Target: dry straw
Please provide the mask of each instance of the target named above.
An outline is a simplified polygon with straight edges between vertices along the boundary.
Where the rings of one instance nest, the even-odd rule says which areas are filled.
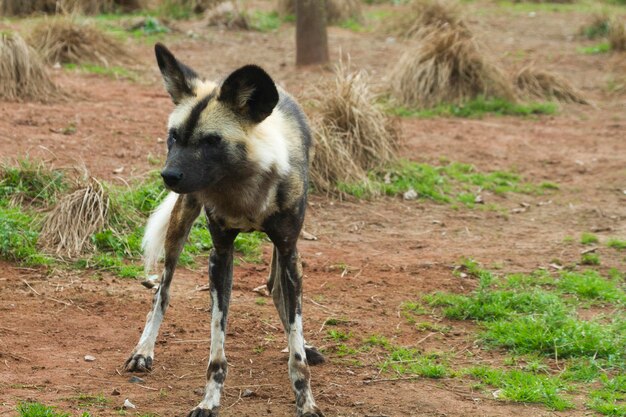
[[[129,55],[121,44],[115,39],[104,33],[94,26],[78,23],[74,19],[63,17],[57,17],[44,20],[35,27],[29,39],[30,44],[40,53],[44,60],[50,63],[90,63],[108,66],[114,63],[130,62]]]
[[[52,211],[46,215],[39,241],[45,248],[59,256],[72,258],[81,254],[92,245],[90,238],[93,234],[103,229],[107,223],[110,205],[110,200],[102,184],[91,177],[87,185],[61,198]]]
[[[6,16],[26,15],[36,13],[44,13],[48,14],[55,13],[71,13],[94,14],[116,11],[116,10],[129,11],[140,9],[145,5],[143,0],[0,0],[0,14]]]
[[[251,27],[249,19],[247,14],[238,3],[230,1],[218,4],[206,12],[206,21],[208,26],[213,26],[228,29],[232,29],[249,30]]]
[[[569,103],[590,104],[582,93],[577,89],[567,80],[561,76],[552,72],[536,68],[532,64],[521,69],[515,76],[514,83],[520,96],[529,99],[540,99],[555,100]]]
[[[27,45],[25,41],[16,33],[8,33],[0,32],[0,98],[11,100],[28,100],[47,101],[61,96],[60,92],[47,75],[45,68],[37,52]]]
[[[340,23],[351,19],[359,22],[363,22],[363,14],[361,0],[326,0],[326,15],[327,23],[332,24]],[[295,6],[296,0],[278,0],[276,8],[280,16],[295,15]]]
[[[626,51],[626,29],[623,23],[617,18],[610,19],[608,37],[611,50],[616,51]]]
[[[420,38],[424,37],[434,30],[446,27],[451,27],[466,28],[466,25],[462,19],[460,10],[458,5],[444,0],[414,0],[410,4],[405,12],[399,14],[387,24],[387,32],[392,35],[404,38]]]
[[[371,90],[371,84],[367,75],[363,71],[352,73],[343,65],[339,65],[336,70],[336,74],[333,84],[324,89],[314,103],[318,111],[317,116],[314,120],[314,127],[316,143],[311,166],[311,180],[314,187],[320,191],[337,195],[336,185],[340,182],[346,183],[366,180],[368,170],[386,165],[395,160],[398,146],[398,130],[393,120],[388,117],[376,103],[377,98]]]
[[[420,41],[415,49],[409,50],[402,56],[389,75],[391,96],[401,105],[414,108],[428,108],[447,103],[459,104],[478,96],[495,97],[514,100],[515,96],[513,89],[503,72],[487,58],[479,44],[466,28],[459,26],[444,26],[428,32]]]

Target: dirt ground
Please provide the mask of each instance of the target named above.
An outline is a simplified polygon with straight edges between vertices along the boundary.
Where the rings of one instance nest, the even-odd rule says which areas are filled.
[[[557,260],[568,263],[579,261],[580,247],[563,243],[565,237],[592,231],[602,237],[626,237],[626,91],[610,92],[607,84],[626,75],[626,55],[581,55],[576,49],[585,42],[574,37],[585,16],[582,12],[538,11],[535,16],[479,1],[468,7],[468,18],[497,57],[513,69],[531,61],[566,75],[592,99],[593,106],[564,106],[557,116],[534,118],[486,117],[482,119],[402,119],[404,158],[435,163],[441,158],[474,164],[479,170],[514,169],[531,182],[552,181],[561,189],[547,195],[484,195],[486,202],[498,204],[504,210],[458,209],[421,200],[334,201],[318,195],[311,196],[305,228],[319,240],[299,242],[305,264],[304,323],[307,341],[328,349],[328,362],[312,369],[313,388],[318,404],[328,416],[588,416],[582,396],[575,411],[557,413],[540,406],[511,404],[495,400],[490,393],[471,390],[471,382],[460,379],[387,381],[397,376],[379,372],[377,351],[356,354],[360,363],[335,355],[322,325],[329,316],[348,320],[341,328],[358,339],[381,333],[397,344],[450,353],[453,366],[501,363],[504,353],[480,349],[472,323],[446,322],[454,330],[445,334],[418,330],[399,314],[399,305],[436,290],[468,292],[477,284],[473,279],[455,277],[452,272],[462,257],[471,257],[488,267],[529,272]],[[183,416],[200,401],[209,349],[209,295],[197,289],[208,282],[206,268],[178,270],[172,286],[172,300],[156,348],[155,369],[139,384],[131,383],[121,367],[140,335],[152,294],[136,282],[92,271],[38,270],[0,262],[0,415],[15,415],[17,401],[33,400],[98,416],[116,415],[126,397],[137,406],[137,415]],[[172,105],[161,84],[149,43],[128,44],[143,67],[141,81],[132,81],[55,69],[54,80],[75,95],[75,99],[52,104],[0,102],[0,156],[41,158],[58,167],[84,166],[95,176],[120,184],[159,168],[149,161],[165,157],[165,122]],[[252,289],[265,282],[271,247],[265,245],[263,263],[236,266],[226,351],[230,365],[221,416],[294,415],[294,403],[287,376],[286,342],[270,298],[263,303]],[[176,36],[165,41],[179,57],[209,77],[218,77],[244,63],[257,62],[298,97],[332,75],[329,71],[294,68],[294,26],[284,24],[277,33],[223,32],[194,23],[180,23],[184,33],[191,29],[199,38]],[[392,41],[381,35],[330,28],[329,37],[333,58],[350,55],[352,67],[367,69],[379,82],[410,42]],[[602,267],[626,270],[624,255],[601,247]],[[105,395],[107,405],[84,404],[80,394]],[[76,132],[65,136],[61,130],[75,124]],[[95,362],[85,362],[84,355],[96,356]]]

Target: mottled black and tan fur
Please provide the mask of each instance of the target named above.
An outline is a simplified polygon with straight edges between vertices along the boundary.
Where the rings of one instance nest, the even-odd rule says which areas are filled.
[[[177,60],[171,52],[161,44],[155,46],[157,61],[167,89],[176,106],[168,121],[168,157],[161,175],[171,193],[150,218],[144,238],[144,250],[147,267],[153,266],[164,250],[165,268],[140,340],[126,363],[127,371],[144,371],[151,368],[154,355],[154,345],[169,299],[169,288],[177,261],[192,225],[201,212],[205,213],[214,246],[210,256],[209,276],[212,304],[211,327],[211,346],[204,399],[189,413],[190,417],[217,416],[227,365],[224,349],[225,331],[232,284],[234,241],[239,232],[264,231],[274,244],[272,263],[268,285],[288,338],[289,352],[289,374],[295,395],[298,416],[314,417],[323,415],[316,405],[311,392],[308,364],[319,363],[324,359],[316,350],[305,345],[302,327],[302,272],[296,244],[303,223],[307,198],[309,155],[311,136],[306,117],[293,98],[276,86],[264,70],[251,64],[240,68],[218,83],[203,80],[192,70]]]

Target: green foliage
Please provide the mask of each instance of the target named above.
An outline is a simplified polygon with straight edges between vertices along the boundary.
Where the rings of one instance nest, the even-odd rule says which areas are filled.
[[[607,246],[615,249],[622,250],[626,249],[626,240],[623,240],[615,238],[612,238],[607,241]]]
[[[51,259],[38,251],[37,244],[39,233],[39,220],[36,215],[20,208],[4,206],[0,203],[0,257],[7,260],[31,266],[51,264]]]
[[[19,417],[68,417],[71,416],[67,413],[58,412],[54,407],[47,406],[43,404],[36,402],[26,402],[24,403],[19,403],[16,409],[19,413]]]
[[[585,245],[589,245],[594,244],[599,242],[598,237],[595,235],[591,233],[586,232],[581,235],[581,243]]]
[[[591,401],[587,404],[589,408],[607,416],[626,417],[626,376],[622,375],[609,379],[606,375],[602,375],[602,389],[594,391],[590,394]]]
[[[364,340],[364,344],[367,346],[377,346],[387,350],[393,349],[391,344],[387,338],[381,335],[372,335],[370,336]]]
[[[619,286],[617,282],[605,279],[597,272],[592,270],[588,270],[583,272],[563,272],[557,284],[557,288],[566,293],[574,294],[583,299],[613,302],[626,302],[626,294]]]
[[[584,265],[588,265],[592,266],[596,265],[600,265],[600,258],[598,254],[592,253],[586,253],[581,256],[581,264]]]
[[[63,172],[59,170],[52,170],[48,168],[41,161],[33,161],[27,158],[16,160],[16,164],[10,164],[5,162],[0,165],[0,204],[5,205],[9,201],[20,203],[24,202],[39,205],[46,205],[54,202],[58,194],[67,188]]]
[[[453,104],[446,104],[440,105],[434,108],[420,110],[403,107],[395,107],[388,109],[393,115],[404,117],[422,117],[427,118],[439,116],[448,117],[479,118],[486,115],[505,116],[521,116],[526,117],[534,115],[551,115],[556,113],[558,106],[554,103],[530,103],[526,104],[514,103],[507,100],[496,98],[491,98],[479,97],[459,105]]]
[[[345,341],[349,339],[351,335],[351,334],[339,330],[333,329],[327,330],[327,334],[328,338],[336,342]]]
[[[588,54],[592,55],[597,54],[607,53],[611,51],[611,46],[609,42],[608,41],[606,42],[602,42],[598,44],[586,47],[579,48],[579,52],[584,54]]]
[[[498,397],[507,400],[515,402],[532,403],[538,403],[543,404],[549,408],[555,410],[560,411],[573,408],[573,403],[569,400],[563,397],[561,393],[566,390],[566,386],[557,378],[519,370],[503,370],[482,366],[469,369],[466,373],[488,385],[499,388]]]
[[[483,323],[486,330],[482,335],[483,340],[488,344],[513,350],[518,353],[540,353],[561,358],[574,357],[590,357],[605,358],[615,355],[622,355],[626,346],[625,335],[621,320],[608,324],[604,324],[597,322],[580,320],[567,315],[553,315],[551,312],[528,315],[517,315],[504,319]]]
[[[609,34],[610,26],[610,21],[606,18],[597,18],[590,24],[585,26],[581,29],[582,35],[589,39],[593,39],[605,37]]]
[[[85,72],[93,74],[106,76],[115,79],[126,79],[134,81],[138,79],[137,75],[131,71],[123,67],[117,66],[104,66],[93,64],[81,64],[67,63],[62,65],[65,69]]]
[[[250,22],[251,27],[256,30],[263,32],[269,32],[277,30],[281,25],[282,21],[279,15],[276,11],[267,12],[256,10],[248,15]]]
[[[449,319],[464,320],[469,319],[483,321],[492,321],[506,318],[516,313],[526,314],[538,311],[549,311],[554,314],[563,314],[567,309],[558,295],[538,289],[530,291],[520,292],[505,290],[499,290],[493,291],[489,290],[479,291],[469,296],[449,293],[437,293],[425,296],[423,300],[433,307],[443,307],[443,315]]]
[[[350,30],[354,32],[361,32],[365,31],[365,27],[357,20],[353,18],[349,18],[339,24],[340,27],[346,29]]]
[[[434,166],[429,164],[406,161],[402,161],[396,165],[384,170],[370,172],[368,181],[364,183],[338,184],[339,190],[359,198],[369,197],[381,194],[391,196],[401,195],[410,190],[414,190],[419,198],[429,199],[442,203],[459,203],[469,207],[475,207],[478,195],[483,191],[489,191],[501,195],[511,192],[540,194],[544,192],[543,187],[524,182],[520,175],[506,171],[480,172],[472,165],[460,163],[452,163],[441,166]]]
[[[400,374],[405,374],[430,378],[441,378],[446,376],[449,372],[440,355],[433,353],[425,355],[421,354],[418,350],[404,347],[394,347],[382,367],[383,371],[389,368]]]

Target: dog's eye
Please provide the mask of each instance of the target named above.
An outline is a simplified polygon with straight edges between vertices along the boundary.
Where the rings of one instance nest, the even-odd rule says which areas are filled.
[[[167,143],[168,150],[170,150],[173,145],[176,141],[176,138],[173,132],[170,132],[168,136]]]
[[[210,134],[203,137],[202,140],[203,143],[213,145],[218,143],[221,141],[221,137],[219,135],[215,134]]]

